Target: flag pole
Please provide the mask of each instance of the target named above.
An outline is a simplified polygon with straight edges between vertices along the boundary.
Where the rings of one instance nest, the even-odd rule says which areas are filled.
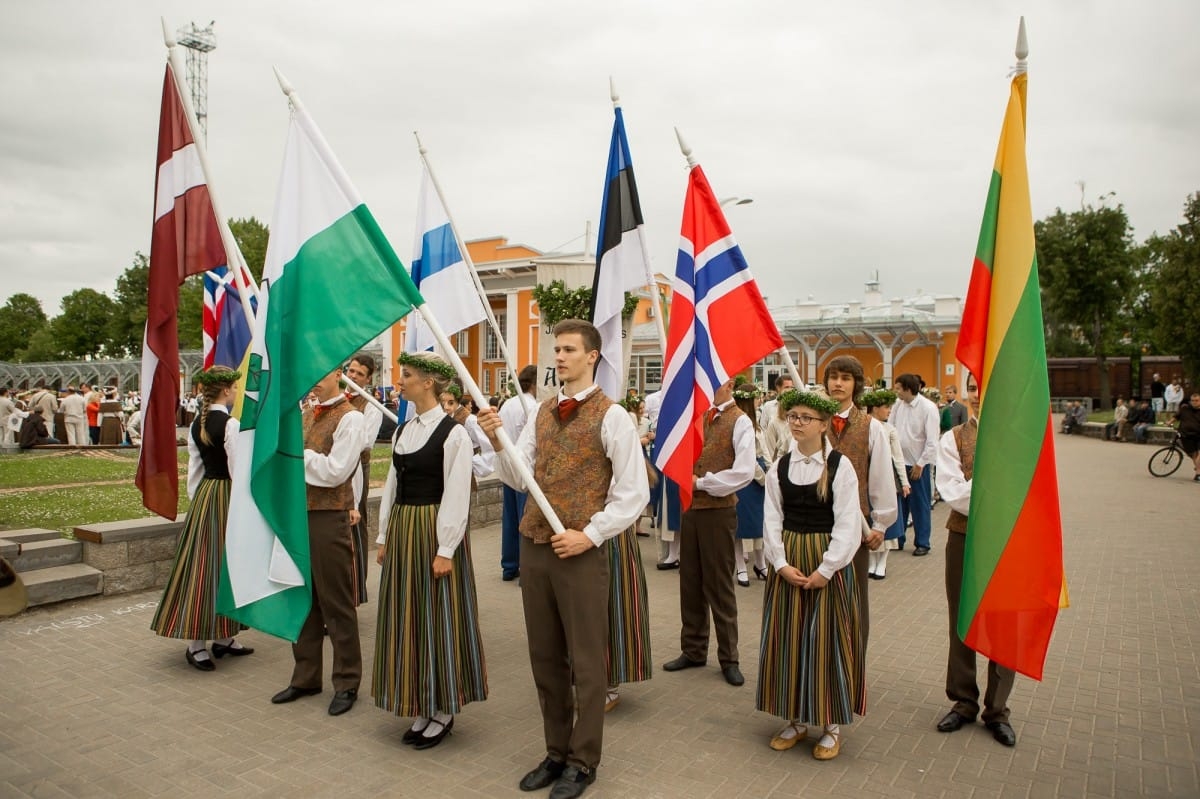
[[[664,319],[665,302],[661,292],[661,288],[653,273],[648,244],[641,228],[639,226],[638,239],[642,252],[647,281],[646,287],[650,289],[651,298],[654,308],[654,316],[665,372],[665,362],[667,347],[667,336]],[[610,94],[614,109],[620,108],[620,100],[612,77],[610,75]]]
[[[164,17],[160,17],[165,45],[168,51],[168,59],[175,88],[183,106],[198,158],[204,175],[210,202],[218,225],[227,261],[236,261],[234,270],[240,278],[245,279],[241,272],[245,267],[245,261],[225,217],[221,212],[213,182],[206,147],[202,137],[196,135],[198,126],[190,94],[181,83],[184,68],[174,35]],[[238,291],[246,321],[252,330],[254,325],[254,314],[248,293],[244,291]],[[258,290],[251,288],[256,297]]]
[[[399,423],[398,417],[375,397],[343,374],[340,378],[342,384],[377,407],[385,416],[395,423]]]
[[[480,408],[488,407],[489,403],[449,340],[444,330],[425,302],[413,309],[421,314],[438,344],[443,350],[463,381],[464,386]],[[525,484],[526,490],[542,511],[555,533],[561,534],[565,528],[526,465],[520,458],[514,457],[509,460]],[[281,89],[294,109],[303,112],[303,105],[295,89],[277,68],[273,68]],[[348,197],[358,197],[357,191],[343,174],[334,175]],[[503,448],[516,452],[514,444],[504,429],[500,428],[495,433]],[[329,146],[320,136],[312,141],[315,146],[327,152]],[[330,160],[336,162],[331,153],[326,152]]]
[[[444,210],[457,246],[481,300],[487,320],[497,338],[497,342],[509,372],[509,381],[516,381],[518,373],[516,363],[507,346],[504,333],[499,328],[498,322],[491,308],[490,303],[467,248],[460,234],[428,156],[427,149],[422,143],[418,132],[414,130],[413,134],[417,144],[420,156]],[[486,402],[478,407],[486,407]]]
[[[805,385],[799,374],[798,370],[786,346],[786,345],[776,351],[783,359],[788,371],[796,386],[799,387]],[[699,165],[693,154],[691,147],[685,141],[677,126],[674,130],[682,153],[688,161],[689,169]]]

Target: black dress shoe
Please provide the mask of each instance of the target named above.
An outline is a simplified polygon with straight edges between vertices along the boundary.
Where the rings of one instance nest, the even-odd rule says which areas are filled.
[[[913,551],[913,556],[919,557],[928,555],[930,551],[929,547],[916,546]]]
[[[351,709],[355,703],[357,696],[357,690],[337,691],[329,706],[328,713],[332,716],[337,716],[345,713]]]
[[[743,676],[737,664],[732,664],[722,668],[723,675],[726,682],[733,686],[742,686],[745,681]]]
[[[519,569],[518,571],[508,572],[502,574],[502,580],[507,582],[515,580],[519,578],[520,574]]]
[[[587,786],[593,783],[596,778],[594,770],[585,770],[569,765],[555,783],[549,795],[550,799],[573,799],[583,794]]]
[[[897,546],[898,551],[903,551],[905,547],[905,542],[901,540],[901,541],[898,542],[898,548]]]
[[[679,563],[677,559],[676,561],[667,561],[656,563],[656,569],[662,571],[671,570],[675,570],[679,568]]]
[[[681,655],[674,660],[663,663],[663,670],[670,672],[680,671],[685,669],[702,667],[706,665],[706,661],[699,661],[693,660],[683,655]]]
[[[757,579],[763,581],[767,580],[767,573],[765,569],[761,569],[757,566],[753,566],[753,571]]]
[[[744,587],[750,587],[750,581],[747,574],[747,576],[738,576],[736,580],[739,586]]]
[[[947,733],[956,731],[965,725],[974,723],[974,719],[965,716],[951,709],[938,723],[936,729],[940,732]]]
[[[228,646],[215,642],[212,644],[212,652],[213,656],[219,659],[226,655],[235,656],[244,656],[253,654],[254,649],[249,647],[238,647]]]
[[[423,727],[419,730],[415,730],[411,728],[404,733],[401,740],[404,745],[412,745],[419,741],[423,734],[425,727]],[[429,722],[427,721],[427,726]]]
[[[188,663],[199,670],[209,672],[214,671],[216,667],[211,657],[203,659],[197,659],[191,650],[189,649],[185,651],[185,656]]]
[[[566,767],[565,763],[555,761],[547,757],[536,768],[525,775],[519,783],[520,790],[528,792],[538,790],[552,784],[563,774]]]
[[[428,731],[428,725],[413,745],[414,750],[423,750],[435,747],[446,737],[450,734],[455,720],[452,718],[444,725],[434,719],[430,721],[429,726],[437,725],[441,728],[435,735],[431,736],[425,735],[424,732]]]
[[[273,696],[270,701],[274,704],[282,704],[292,702],[302,697],[320,694],[322,690],[320,687],[312,688],[300,688],[293,686],[289,686]]]
[[[1015,732],[1012,726],[1007,721],[988,722],[985,726],[991,732],[994,739],[1003,745],[1009,747],[1014,747],[1017,741]]]

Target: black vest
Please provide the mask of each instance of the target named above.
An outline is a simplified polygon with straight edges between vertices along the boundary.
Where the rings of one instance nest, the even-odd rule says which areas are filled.
[[[841,452],[835,450],[828,453],[828,464],[829,490],[827,499],[824,503],[817,497],[817,482],[798,486],[790,482],[787,475],[790,462],[790,451],[780,459],[777,473],[781,494],[783,517],[783,529],[803,533],[831,533],[834,522],[833,499],[833,482],[839,465],[843,456]]]
[[[196,417],[191,426],[192,439],[199,449],[204,467],[204,478],[227,480],[231,479],[227,458],[224,446],[226,425],[229,418],[228,414],[209,411],[205,425],[211,444],[205,445],[200,438],[200,414]]]
[[[393,445],[393,462],[396,472],[396,493],[394,501],[396,505],[422,506],[441,503],[444,490],[444,446],[450,432],[457,423],[451,416],[445,416],[422,447],[415,452],[402,454],[396,453]],[[397,442],[406,422],[396,430]]]

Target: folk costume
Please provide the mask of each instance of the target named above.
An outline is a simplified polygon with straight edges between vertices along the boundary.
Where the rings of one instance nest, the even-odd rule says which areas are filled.
[[[352,534],[355,605],[360,606],[366,603],[369,599],[366,581],[368,565],[367,560],[367,522],[368,518],[367,503],[370,486],[370,474],[372,449],[382,421],[382,413],[377,406],[355,392],[347,391],[345,395],[347,400],[353,408],[363,414],[363,447],[360,457],[360,488],[357,492],[359,496],[358,507],[360,518],[358,523],[352,526]]]

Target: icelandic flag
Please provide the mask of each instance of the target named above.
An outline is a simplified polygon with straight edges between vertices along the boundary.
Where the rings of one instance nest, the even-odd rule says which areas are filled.
[[[713,404],[714,392],[731,377],[783,346],[782,338],[699,164],[691,169],[682,222],[680,249],[673,286],[663,396],[653,453],[654,464],[679,486],[682,508],[691,507],[693,469],[703,447],[703,415]]]
[[[485,321],[486,314],[466,263],[457,245],[448,216],[427,170],[424,166],[417,211],[417,220],[411,269],[412,280],[448,336]],[[433,349],[435,338],[418,313],[409,318],[404,350],[414,352]]]
[[[595,381],[610,399],[617,401],[624,397],[623,382],[626,366],[624,355],[622,315],[626,292],[647,284],[650,279],[643,248],[643,220],[621,110],[616,107],[600,220],[600,237],[592,296],[591,318],[600,333],[602,342],[601,357],[596,367]]]

